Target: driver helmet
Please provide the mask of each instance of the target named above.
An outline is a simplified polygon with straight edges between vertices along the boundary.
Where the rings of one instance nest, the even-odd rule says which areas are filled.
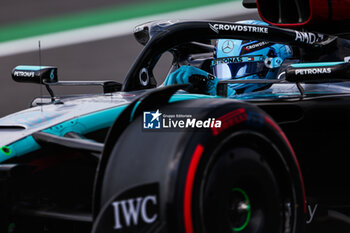
[[[220,81],[224,80],[261,79],[272,79],[277,78],[277,73],[281,65],[286,58],[290,58],[292,55],[292,49],[287,45],[271,43],[270,42],[246,40],[226,39],[218,39],[216,46],[216,59],[213,60],[211,66],[214,74]],[[239,83],[235,84],[228,84],[228,95],[241,94],[265,89],[271,86],[271,84],[248,84]],[[257,20],[243,20],[236,23],[260,25],[268,26],[270,24]]]

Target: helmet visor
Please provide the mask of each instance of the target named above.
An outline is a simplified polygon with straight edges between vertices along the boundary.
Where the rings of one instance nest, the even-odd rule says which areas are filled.
[[[220,80],[225,80],[242,78],[253,74],[258,74],[262,72],[266,69],[266,67],[262,58],[260,55],[258,59],[251,58],[243,59],[241,60],[246,60],[242,62],[224,63],[217,60],[213,61],[216,63],[212,67],[214,75]]]

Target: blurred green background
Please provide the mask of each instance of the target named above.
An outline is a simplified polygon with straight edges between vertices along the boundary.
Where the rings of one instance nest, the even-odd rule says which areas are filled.
[[[259,17],[255,10],[244,9],[240,1],[224,0],[117,0],[72,0],[68,1],[60,0],[10,0],[12,1],[0,1],[0,117],[28,107],[29,102],[35,97],[39,96],[42,92],[47,95],[46,91],[39,85],[31,84],[15,83],[11,78],[11,71],[17,65],[39,65],[38,41],[40,40],[41,48],[41,65],[53,65],[58,67],[58,75],[60,80],[114,80],[122,82],[126,73],[142,47],[134,39],[132,33],[133,27],[142,22],[163,19],[212,19],[234,21],[245,19],[258,19]],[[81,87],[55,88],[55,93],[59,95],[73,93],[99,92],[99,89]],[[161,64],[160,69],[166,72],[169,67]]]

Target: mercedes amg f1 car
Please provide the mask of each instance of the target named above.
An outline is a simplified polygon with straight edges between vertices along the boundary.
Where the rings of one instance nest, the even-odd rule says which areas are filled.
[[[31,104],[31,108],[0,118],[0,196],[0,232],[30,233],[53,232],[89,232],[96,233],[119,232],[183,232],[190,233],[237,232],[248,233],[350,232],[350,193],[348,161],[349,144],[350,88],[345,85],[350,79],[350,42],[345,34],[336,34],[336,27],[320,27],[316,22],[324,23],[324,11],[331,12],[335,9],[334,18],[347,11],[343,1],[330,1],[325,7],[320,0],[300,1],[269,1],[257,0],[262,18],[275,26],[253,25],[211,21],[166,21],[146,23],[135,28],[134,35],[144,48],[132,66],[123,84],[111,81],[81,82],[58,80],[57,68],[52,66],[17,66],[12,73],[14,81],[37,83],[46,87],[51,96],[36,98]],[[216,96],[200,94],[208,81],[194,77],[189,84],[158,86],[153,70],[162,54],[169,51],[173,58],[171,72],[184,65],[208,69],[208,60],[216,52],[212,42],[218,39],[235,39],[264,41],[291,45],[295,51],[294,57],[285,62],[278,79],[264,80],[225,80],[218,83]],[[104,93],[56,97],[51,87],[60,85],[101,85]],[[227,86],[237,82],[270,84],[270,89],[227,97]],[[255,1],[243,1],[247,7],[256,6]],[[275,11],[266,10],[271,6],[276,7]],[[291,12],[282,13],[287,7]],[[307,31],[310,27],[318,32]]]

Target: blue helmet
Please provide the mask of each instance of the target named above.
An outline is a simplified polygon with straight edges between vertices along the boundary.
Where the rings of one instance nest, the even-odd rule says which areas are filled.
[[[284,60],[292,56],[292,51],[289,46],[281,44],[275,44],[270,42],[227,39],[221,39],[217,41],[216,50],[216,59],[212,61],[211,67],[212,67],[214,75],[220,80],[241,79],[272,79],[277,78],[277,73]],[[241,94],[268,88],[271,84],[228,84],[228,94]],[[256,20],[247,20],[236,22],[244,24],[264,25],[268,26],[270,24]]]

